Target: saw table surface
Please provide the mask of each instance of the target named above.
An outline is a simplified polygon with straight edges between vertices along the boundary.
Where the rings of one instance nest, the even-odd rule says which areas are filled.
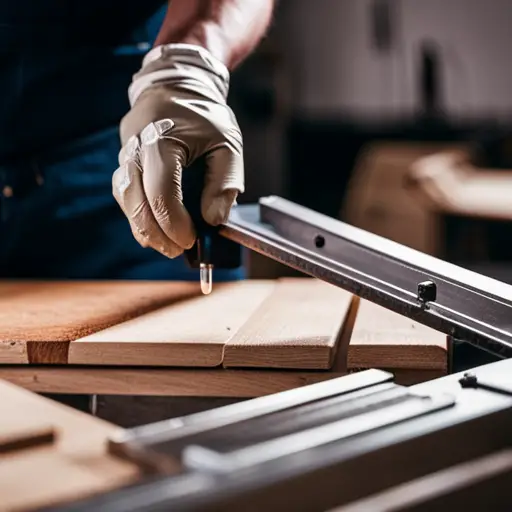
[[[182,387],[180,393],[209,396],[208,386],[225,388],[224,395],[231,396],[236,390],[227,391],[234,385],[242,387],[241,396],[253,396],[257,388],[263,393],[276,391],[326,378],[355,369],[374,367],[396,370],[435,372],[436,377],[447,372],[446,336],[373,304],[356,298],[341,289],[311,278],[252,280],[215,285],[211,296],[202,296],[196,282],[0,282],[0,377],[39,391],[52,392],[59,381],[77,379],[71,392],[78,393],[77,383],[105,390],[113,385],[112,379],[118,379],[113,393],[124,393],[123,386],[133,388],[133,377],[138,374],[137,392],[151,384],[162,389],[156,394],[166,394],[170,388]],[[145,380],[141,376],[149,367],[154,373]]]

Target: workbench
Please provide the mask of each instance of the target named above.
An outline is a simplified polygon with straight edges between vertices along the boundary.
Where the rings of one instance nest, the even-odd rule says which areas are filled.
[[[0,282],[0,378],[35,392],[61,396],[82,395],[92,413],[125,426],[154,421],[309,384],[370,367],[386,369],[394,373],[398,382],[408,385],[445,375],[448,371],[449,353],[445,335],[367,301],[358,299],[346,291],[312,278],[252,280],[215,285],[212,295],[202,296],[196,282],[72,282]]]

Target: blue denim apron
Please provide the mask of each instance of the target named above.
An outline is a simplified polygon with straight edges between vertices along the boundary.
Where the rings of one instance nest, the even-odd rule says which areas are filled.
[[[164,13],[153,6],[151,16],[146,15],[146,24],[133,26],[129,35],[120,34],[113,28],[123,24],[122,10],[143,4],[147,10],[149,2],[113,1],[33,0],[39,11],[31,14],[35,20],[20,19],[10,0],[0,0],[0,135],[0,278],[145,279],[197,280],[198,272],[187,267],[183,258],[169,260],[153,250],[140,247],[132,236],[128,223],[112,196],[111,180],[120,147],[118,131],[119,120],[128,109],[127,88],[132,75],[138,70],[143,55],[153,43]],[[111,18],[88,12],[81,19],[78,5],[103,6],[113,4]],[[244,278],[244,269],[230,271],[215,271],[215,281],[223,281]],[[62,16],[41,11],[41,3],[63,8]],[[77,29],[89,34],[88,38],[76,36]]]

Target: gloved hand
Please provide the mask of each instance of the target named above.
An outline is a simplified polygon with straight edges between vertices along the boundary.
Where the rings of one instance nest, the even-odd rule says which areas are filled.
[[[207,223],[216,226],[226,220],[238,194],[244,191],[244,173],[242,136],[233,112],[226,104],[229,82],[229,73],[226,67],[203,48],[184,44],[173,44],[156,47],[145,56],[141,70],[134,77],[129,90],[131,109],[121,122],[120,131],[122,146],[119,156],[119,167],[113,175],[113,194],[129,221],[134,237],[143,247],[151,247],[172,259],[194,245],[196,234],[192,219],[183,204],[182,173],[193,172],[187,169],[198,157],[205,157],[207,168],[205,174],[201,199],[201,214]]]

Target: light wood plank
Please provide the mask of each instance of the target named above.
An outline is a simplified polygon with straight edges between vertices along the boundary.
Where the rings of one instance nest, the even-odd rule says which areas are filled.
[[[309,278],[280,279],[274,290],[254,313],[248,321],[225,345],[223,363],[224,367],[249,367],[305,369],[329,369],[332,365],[341,331],[352,301],[352,295],[338,288],[318,280]]]
[[[330,379],[344,375],[340,372],[322,371],[286,371],[203,369],[179,369],[100,367],[81,368],[77,367],[53,367],[32,365],[34,366],[0,367],[0,378],[29,390],[42,393],[133,395],[174,396],[244,398],[257,397]]]
[[[23,510],[48,506],[115,488],[133,481],[140,473],[133,464],[111,457],[106,450],[106,439],[119,430],[115,426],[24,390],[16,387],[9,383],[0,381],[0,417],[16,412],[21,428],[29,421],[35,424],[50,421],[56,431],[56,438],[54,443],[0,455],[0,510]],[[0,436],[3,430],[4,422],[0,420]]]
[[[339,349],[344,343],[337,343],[350,297],[340,289],[308,278],[281,281],[249,281],[217,285],[210,297],[198,296],[198,283],[73,283],[0,283],[0,364],[22,364],[69,363],[82,365],[143,366],[244,367],[303,369],[325,369],[331,367],[336,351],[336,371],[346,371],[345,359]],[[371,367],[447,370],[446,338],[441,334],[363,300],[354,327],[346,321],[344,336],[349,337],[352,327],[354,331],[348,351],[348,368]],[[70,343],[70,339],[82,332],[95,332]]]
[[[348,351],[348,368],[405,368],[419,370],[423,369],[447,371],[447,337],[443,334],[370,302],[361,299]]]
[[[266,370],[182,369],[92,367],[88,368],[68,367],[49,367],[32,365],[21,367],[0,367],[0,378],[31,391],[42,393],[56,393],[114,395],[136,395],[184,397],[250,398],[278,392],[342,376],[346,372],[336,371],[292,371]],[[398,368],[382,368],[393,373],[398,384],[407,385],[417,384],[445,375],[446,371],[434,370],[418,370]]]
[[[416,197],[434,212],[468,217],[510,221],[512,217],[512,205],[510,199],[510,195],[512,191],[512,171],[503,169],[483,169],[475,167],[471,162],[470,155],[454,151],[443,151],[419,159],[413,164],[409,179],[410,189],[415,193]]]
[[[224,345],[244,324],[272,291],[275,285],[273,281],[248,281],[232,283],[220,284],[214,287],[212,294],[196,298],[166,307],[70,343],[69,364],[107,365],[125,365],[214,367],[222,364]]]
[[[0,364],[25,364],[29,363],[27,351],[27,346],[26,342],[18,341],[0,340]]]
[[[197,283],[175,283],[134,281],[126,282],[0,282],[0,364],[38,363],[66,364],[69,341],[89,334],[155,309],[199,294]]]

